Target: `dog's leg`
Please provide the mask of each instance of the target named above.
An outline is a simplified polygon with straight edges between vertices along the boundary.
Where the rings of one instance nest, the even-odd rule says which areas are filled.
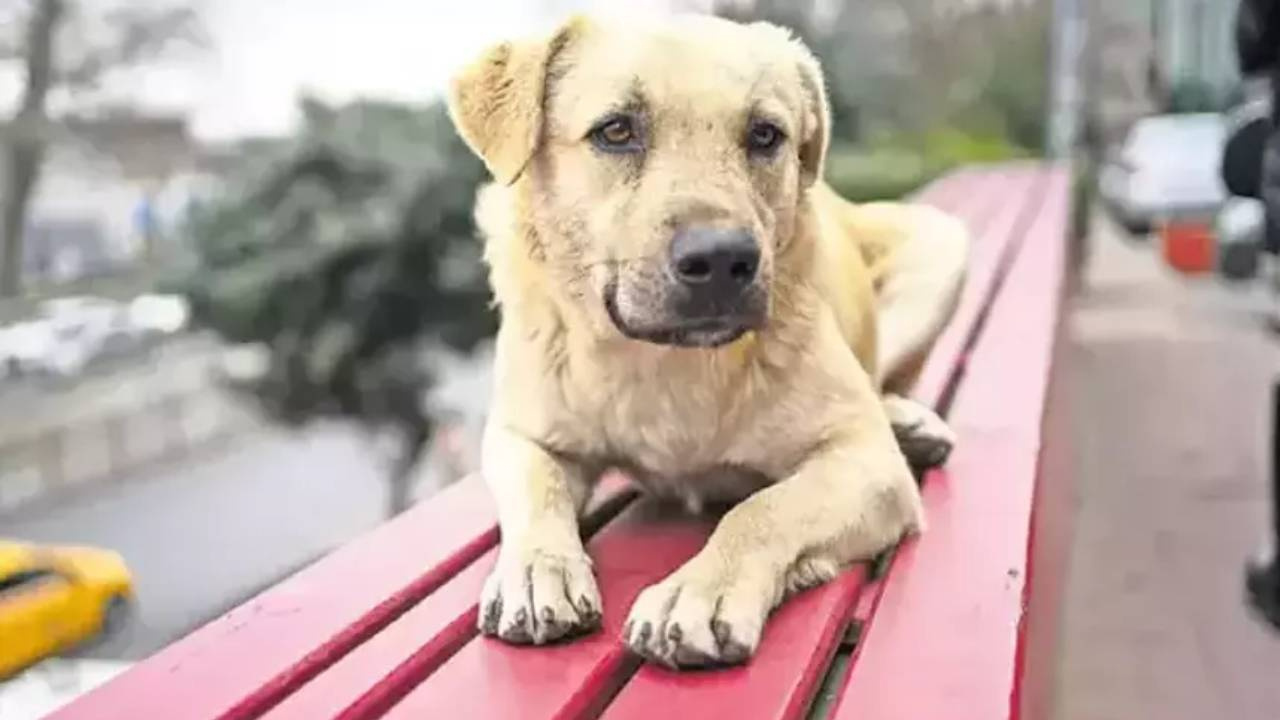
[[[917,473],[943,465],[948,458],[956,442],[956,436],[944,420],[931,409],[917,401],[895,395],[885,395],[883,402],[899,446],[913,471]]]
[[[679,668],[743,662],[755,652],[767,615],[791,590],[827,581],[850,562],[875,555],[924,523],[918,490],[901,455],[885,449],[893,440],[886,424],[875,423],[870,432],[854,433],[826,442],[821,451],[804,462],[792,476],[751,496],[726,514],[702,551],[663,581],[645,590],[635,601],[623,636],[630,649],[653,661]]]
[[[894,206],[897,211],[891,215],[899,226],[899,240],[886,260],[883,278],[877,293],[877,385],[886,393],[908,395],[913,387],[929,351],[953,314],[963,285],[968,251],[968,233],[962,224],[944,213],[926,206]],[[891,208],[874,208],[888,215]]]
[[[497,505],[502,540],[497,565],[484,586],[478,621],[481,632],[518,644],[541,644],[599,628],[602,605],[590,562],[579,535],[578,517],[595,476],[578,463],[559,457],[532,441],[492,422],[486,430],[482,452],[482,472],[492,489]]]

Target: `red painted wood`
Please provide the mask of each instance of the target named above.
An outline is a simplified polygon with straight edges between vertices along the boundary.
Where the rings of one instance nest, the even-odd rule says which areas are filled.
[[[322,717],[347,718],[365,718],[378,717],[477,635],[476,626],[477,603],[484,581],[496,560],[497,552],[494,548],[379,632],[280,703],[264,716],[271,720],[295,719],[306,720]],[[621,474],[613,473],[603,479],[595,491],[584,515],[588,518],[611,514],[635,494]],[[583,526],[593,525],[596,521],[589,518]]]
[[[834,717],[845,720],[936,718],[985,720],[1016,717],[1032,508],[1043,414],[1064,273],[1068,196],[1067,174],[1057,169],[1048,175],[1044,202],[1027,231],[977,344],[972,350],[950,417],[961,438],[947,471],[933,474],[923,490],[931,527],[923,537],[903,544],[891,566],[880,602],[865,632]]]
[[[1031,166],[1016,166],[988,171],[990,178],[985,186],[973,186],[973,193],[986,195],[993,204],[983,207],[995,211],[991,214],[961,213],[962,217],[968,221],[973,237],[968,268],[968,276],[952,320],[937,341],[913,393],[915,398],[932,406],[938,405],[964,363],[964,350],[969,345],[980,318],[990,302],[1000,276],[1007,264],[1011,240],[1037,207],[1035,199],[1042,195],[1042,176]]]
[[[113,720],[207,718],[255,718],[393,620],[492,547],[498,538],[491,501],[481,481],[469,479],[449,488],[302,571],[163,650],[111,682],[85,695],[52,716],[60,720]]]
[[[713,526],[712,520],[693,520],[644,500],[605,527],[588,545],[596,564],[604,605],[603,631],[567,644],[536,648],[511,646],[489,638],[476,638],[387,713],[386,718],[466,718],[470,720],[514,720],[520,718],[577,718],[598,707],[619,683],[625,680],[637,662],[620,642],[621,627],[637,594],[645,587],[663,578],[700,549]]]
[[[871,618],[879,601],[883,588],[883,578],[875,578],[865,584],[860,594],[852,615],[854,621],[864,624]]]
[[[1040,720],[1052,718],[1061,652],[1063,616],[1074,529],[1076,522],[1076,479],[1080,477],[1079,468],[1075,466],[1076,453],[1071,444],[1072,425],[1079,413],[1073,407],[1079,394],[1071,372],[1054,372],[1051,378],[1046,404],[1032,521],[1026,609],[1027,625],[1020,663],[1021,718]],[[1056,343],[1055,365],[1063,354],[1071,351],[1062,343]],[[1059,323],[1058,337],[1065,335],[1067,322]],[[1072,255],[1068,247],[1068,267]]]

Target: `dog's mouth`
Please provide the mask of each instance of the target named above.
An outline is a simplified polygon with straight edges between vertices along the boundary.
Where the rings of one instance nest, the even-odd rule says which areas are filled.
[[[616,301],[616,293],[612,288],[605,293],[604,303],[610,319],[619,332],[627,338],[659,345],[695,348],[715,348],[731,343],[750,331],[761,328],[763,317],[757,313],[740,313],[709,317],[675,319],[671,322],[658,325],[635,326],[627,322],[619,313]]]

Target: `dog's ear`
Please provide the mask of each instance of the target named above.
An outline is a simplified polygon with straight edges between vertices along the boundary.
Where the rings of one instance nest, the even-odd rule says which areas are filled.
[[[495,179],[509,185],[517,179],[537,149],[542,133],[544,105],[549,70],[553,61],[575,35],[581,32],[586,21],[575,17],[547,36],[504,42],[490,48],[460,71],[452,80],[448,95],[449,112],[459,133],[469,146],[484,162]]]
[[[830,112],[822,69],[816,57],[803,42],[787,28],[768,22],[758,21],[750,24],[751,28],[763,34],[761,46],[779,49],[779,66],[787,62],[793,62],[798,71],[804,106],[802,111],[800,133],[797,139],[802,183],[807,188],[821,178],[830,137]]]
[[[799,152],[803,185],[807,187],[823,177],[823,172],[830,136],[830,110],[822,70],[816,57],[800,41],[793,41],[797,51],[799,71],[806,98],[806,108]]]

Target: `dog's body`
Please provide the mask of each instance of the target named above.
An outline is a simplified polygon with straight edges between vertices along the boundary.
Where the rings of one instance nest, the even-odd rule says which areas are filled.
[[[645,31],[576,19],[545,39],[500,45],[464,71],[455,84],[450,104],[458,128],[499,180],[482,191],[476,211],[503,320],[497,343],[494,401],[482,449],[482,469],[497,499],[504,546],[482,603],[481,628],[510,641],[542,643],[594,628],[600,619],[600,599],[575,521],[593,482],[609,467],[622,466],[649,488],[698,508],[705,502],[742,501],[726,514],[702,552],[636,600],[626,632],[628,645],[651,659],[680,667],[743,661],[754,651],[767,614],[789,591],[828,580],[851,561],[871,557],[924,523],[918,493],[903,450],[918,464],[936,463],[950,447],[949,431],[931,411],[903,398],[954,307],[963,273],[967,237],[959,224],[934,209],[895,204],[851,205],[819,180],[828,136],[822,77],[809,53],[772,25],[743,26],[708,18],[682,18]]]

